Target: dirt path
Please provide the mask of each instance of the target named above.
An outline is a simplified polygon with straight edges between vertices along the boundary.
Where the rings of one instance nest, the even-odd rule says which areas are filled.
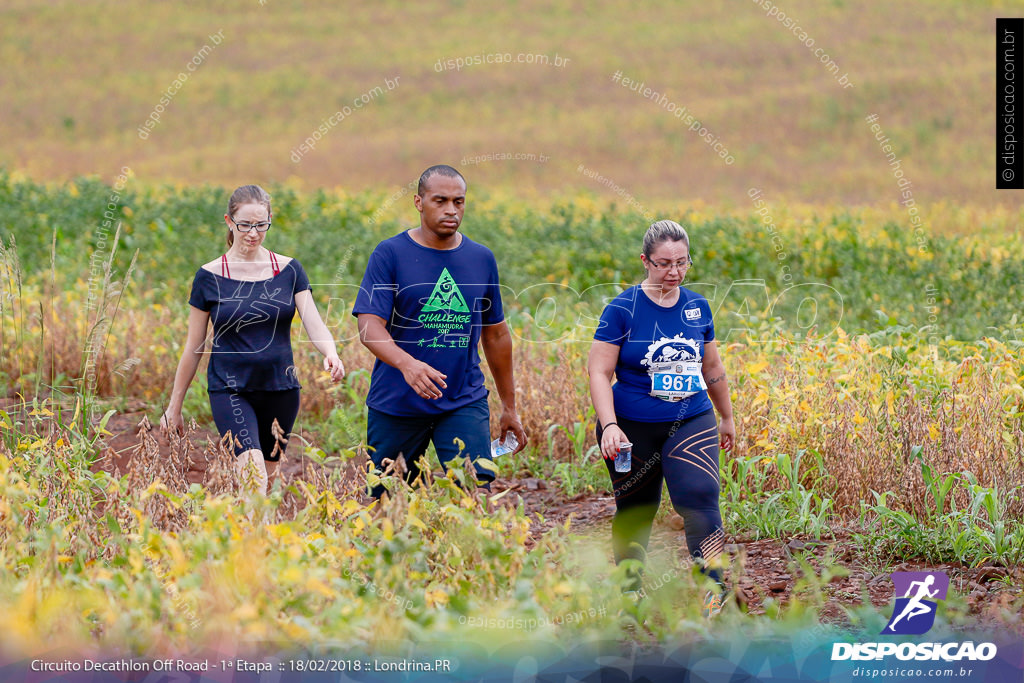
[[[894,596],[889,572],[933,570],[944,571],[950,578],[950,589],[967,598],[970,610],[980,623],[998,625],[1024,635],[1024,619],[1019,615],[1007,617],[1008,611],[1024,592],[1024,568],[979,567],[971,568],[949,564],[932,566],[906,561],[877,574],[865,566],[861,553],[848,535],[830,539],[810,539],[805,537],[755,540],[731,537],[727,545],[738,599],[752,615],[764,613],[766,599],[785,604],[791,600],[800,575],[798,557],[819,576],[826,567],[832,576],[824,585],[825,602],[819,616],[823,622],[845,623],[843,608],[861,604],[865,595],[876,608],[886,611]],[[553,527],[570,521],[570,531],[593,539],[597,544],[608,543],[615,506],[611,496],[583,494],[570,499],[542,479],[527,478],[519,479],[500,479],[491,486],[495,494],[507,491],[502,504],[517,505],[520,498],[533,521],[533,541]],[[126,471],[132,452],[139,444],[138,428],[144,412],[114,415],[106,428],[114,435],[108,439],[108,456],[101,466]],[[656,522],[649,551],[676,564],[685,560],[686,544],[681,518],[675,515]],[[200,430],[191,437],[189,482],[202,483],[208,464],[205,453],[207,440],[217,438],[215,433]],[[299,477],[303,471],[302,458],[287,457],[281,471]],[[166,439],[158,438],[161,454],[169,454],[170,446]]]

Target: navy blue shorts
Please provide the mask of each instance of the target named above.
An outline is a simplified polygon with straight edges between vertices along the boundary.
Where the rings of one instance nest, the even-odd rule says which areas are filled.
[[[408,469],[406,481],[411,484],[421,475],[417,462],[432,440],[443,470],[454,460],[469,457],[474,464],[477,479],[485,482],[488,487],[495,474],[476,463],[480,457],[490,458],[489,409],[486,396],[465,406],[442,414],[419,417],[394,416],[368,407],[368,443],[371,459],[377,470],[384,471],[383,462],[387,459],[394,460],[402,454]],[[385,490],[381,484],[371,490],[370,495],[379,498]]]
[[[236,456],[247,450],[256,449],[261,451],[265,460],[273,462],[279,461],[287,443],[276,440],[272,429],[275,418],[286,438],[291,432],[298,413],[300,402],[300,389],[291,389],[276,391],[209,392],[212,415],[222,439],[230,431]]]

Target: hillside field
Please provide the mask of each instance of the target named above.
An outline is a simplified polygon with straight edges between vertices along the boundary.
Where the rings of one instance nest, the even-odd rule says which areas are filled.
[[[878,141],[887,137],[917,202],[929,205],[941,201],[1017,208],[1012,193],[995,191],[994,18],[1013,14],[1013,2],[841,0],[634,3],[525,0],[509,4],[452,2],[350,4],[237,0],[192,4],[49,1],[7,2],[0,6],[0,102],[0,166],[40,179],[66,180],[89,173],[111,183],[125,165],[146,181],[197,183],[291,182],[304,188],[397,191],[433,162],[459,166],[474,185],[515,189],[528,196],[585,190],[611,195],[620,188],[643,207],[663,199],[747,208],[749,189],[760,188],[771,200],[882,206],[904,199]],[[866,119],[877,115],[879,140]]]

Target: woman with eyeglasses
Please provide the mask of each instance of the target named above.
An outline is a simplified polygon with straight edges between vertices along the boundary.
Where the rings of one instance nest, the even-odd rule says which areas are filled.
[[[208,368],[208,390],[213,417],[222,438],[229,434],[234,448],[237,469],[246,488],[265,495],[270,479],[275,473],[299,409],[301,388],[293,361],[289,327],[297,311],[313,344],[324,356],[324,367],[336,382],[345,374],[332,337],[316,308],[307,275],[298,260],[275,253],[262,246],[272,221],[270,197],[260,186],[248,185],[237,188],[230,197],[226,219],[228,252],[199,268],[192,284],[187,340],[177,369],[169,404],[160,422],[162,430],[183,433],[182,404],[205,349],[210,323],[213,331]]]
[[[652,224],[644,236],[641,258],[647,278],[615,297],[603,310],[590,352],[588,366],[591,394],[597,417],[597,437],[611,477],[616,507],[612,528],[614,561],[637,560],[627,571],[627,591],[641,591],[642,564],[665,481],[674,509],[683,517],[688,549],[703,573],[718,585],[705,596],[703,614],[710,616],[720,611],[725,595],[720,558],[725,541],[719,506],[719,448],[731,450],[736,435],[725,371],[716,346],[710,306],[705,298],[681,285],[691,264],[688,234],[678,223],[665,219]],[[632,443],[630,471],[618,472],[612,464],[621,445]],[[717,425],[713,405],[722,419]]]

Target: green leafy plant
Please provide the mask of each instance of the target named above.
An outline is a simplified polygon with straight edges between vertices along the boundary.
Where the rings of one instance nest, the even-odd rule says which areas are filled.
[[[773,456],[737,457],[730,460],[723,469],[721,478],[723,491],[722,511],[724,524],[735,533],[742,534],[752,532],[756,538],[783,536],[789,534],[808,534],[815,537],[831,534],[833,500],[805,487],[800,480],[800,465],[806,451],[798,451],[794,457],[784,454]],[[773,462],[785,486],[773,487],[770,482],[772,475],[769,469]]]
[[[998,487],[981,486],[972,472],[936,473],[924,459],[920,447],[914,447],[913,454],[920,466],[927,493],[923,510],[917,515],[890,505],[891,491],[881,492],[871,491],[875,502],[862,506],[861,524],[866,531],[857,535],[858,541],[883,561],[909,555],[936,562],[958,562],[975,566],[986,564],[1014,565],[1024,559],[1024,525],[1007,517],[1006,501],[1019,493],[1020,487],[1009,492],[1001,492]],[[957,494],[967,499],[967,505],[959,508],[956,503]]]

